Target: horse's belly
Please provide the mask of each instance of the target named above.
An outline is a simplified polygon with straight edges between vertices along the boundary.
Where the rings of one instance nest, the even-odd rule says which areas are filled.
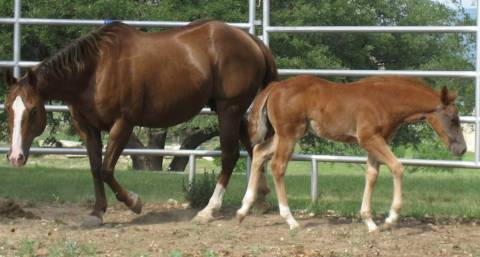
[[[204,105],[202,104],[198,104],[194,105],[190,105],[186,108],[181,106],[175,106],[164,108],[151,108],[143,110],[142,113],[137,116],[137,120],[136,125],[148,127],[160,127],[164,128],[173,126],[189,120],[199,113]]]
[[[322,124],[313,120],[309,122],[309,130],[317,136],[322,138],[331,140],[335,141],[351,143],[356,143],[358,142],[355,129],[351,128],[348,128],[340,126],[335,126],[335,124]]]

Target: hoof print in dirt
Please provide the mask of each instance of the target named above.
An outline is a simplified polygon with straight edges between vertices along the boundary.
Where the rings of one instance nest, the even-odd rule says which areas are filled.
[[[34,219],[38,219],[41,217],[36,216],[36,215],[29,211],[25,211],[21,206],[14,201],[10,199],[0,199],[0,217],[4,218],[15,219],[19,218]]]

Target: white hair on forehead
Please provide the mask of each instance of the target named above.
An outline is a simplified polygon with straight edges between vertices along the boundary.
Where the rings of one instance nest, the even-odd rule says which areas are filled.
[[[17,96],[14,101],[12,105],[12,108],[14,116],[13,126],[12,139],[12,154],[22,153],[22,139],[21,130],[22,120],[23,114],[26,108],[24,104],[23,100],[21,96]]]

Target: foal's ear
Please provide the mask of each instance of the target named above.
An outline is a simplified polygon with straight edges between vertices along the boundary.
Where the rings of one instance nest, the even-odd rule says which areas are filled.
[[[440,95],[441,101],[444,105],[448,105],[450,102],[450,100],[448,90],[446,86],[444,86],[441,90],[441,91]]]
[[[441,100],[444,105],[447,105],[453,102],[454,102],[458,95],[458,93],[457,91],[449,92],[446,86],[444,86],[441,91]]]
[[[30,85],[35,88],[36,88],[37,84],[37,78],[33,71],[29,70],[27,73],[27,77],[29,84]]]
[[[6,69],[5,74],[5,81],[8,89],[11,85],[18,83],[17,82],[17,80],[13,75],[10,69]]]

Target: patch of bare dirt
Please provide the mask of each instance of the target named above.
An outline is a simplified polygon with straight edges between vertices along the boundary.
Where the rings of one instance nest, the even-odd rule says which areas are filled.
[[[39,217],[29,211],[26,211],[20,206],[21,205],[10,199],[8,199],[0,198],[0,218],[16,219],[19,218],[34,219],[38,219]]]
[[[283,256],[314,257],[381,256],[470,256],[475,257],[480,256],[480,227],[476,222],[439,224],[407,219],[402,221],[395,229],[374,234],[368,234],[366,228],[360,221],[338,217],[312,217],[308,215],[297,215],[297,217],[303,228],[297,231],[291,231],[276,211],[266,215],[248,216],[242,224],[238,224],[232,209],[223,210],[216,220],[206,226],[190,222],[197,211],[159,203],[144,205],[144,214],[135,215],[119,204],[110,207],[105,216],[105,226],[93,229],[82,229],[79,224],[89,210],[81,205],[42,205],[28,210],[42,218],[38,220],[18,219],[0,222],[0,256],[18,256],[21,250],[19,246],[22,241],[29,240],[35,242],[33,251],[46,255],[60,251],[58,247],[67,242],[74,242],[79,256],[95,255],[100,256],[229,256],[250,257],[263,256],[268,257]],[[81,247],[87,247],[90,251],[80,251]]]

